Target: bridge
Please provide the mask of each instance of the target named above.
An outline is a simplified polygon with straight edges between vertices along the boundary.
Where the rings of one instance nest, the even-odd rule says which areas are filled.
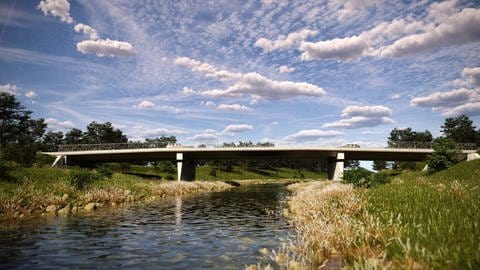
[[[163,160],[169,160],[177,163],[177,174],[178,180],[190,181],[195,179],[195,173],[196,161],[203,160],[313,160],[327,159],[329,180],[341,180],[343,173],[345,160],[375,160],[398,161],[425,161],[428,155],[433,152],[430,143],[404,142],[406,144],[397,144],[393,147],[370,147],[364,148],[357,145],[347,145],[342,147],[286,146],[225,147],[203,148],[185,147],[178,145],[166,146],[154,143],[97,144],[75,145],[63,145],[55,152],[42,152],[44,154],[56,157],[52,166],[78,165],[83,166],[106,162],[152,161]],[[460,150],[458,159],[469,160],[480,158],[475,149],[475,145],[469,144],[458,145]]]

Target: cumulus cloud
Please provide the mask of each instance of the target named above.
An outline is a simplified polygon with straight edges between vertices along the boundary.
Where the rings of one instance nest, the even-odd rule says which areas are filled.
[[[218,136],[216,134],[212,133],[205,132],[203,133],[197,134],[191,137],[187,138],[187,140],[200,142],[209,143],[218,142],[219,140]]]
[[[155,105],[154,103],[147,100],[144,100],[140,102],[136,107],[142,109],[150,109],[156,106]]]
[[[219,104],[217,108],[221,110],[239,111],[245,111],[243,112],[252,111],[252,109],[251,108],[244,105],[238,104]]]
[[[18,94],[19,90],[19,88],[15,85],[7,84],[5,85],[0,85],[0,93],[2,92],[7,93],[13,95],[14,95]]]
[[[230,135],[235,135],[235,134],[249,131],[253,130],[253,126],[252,125],[244,124],[235,124],[231,125],[228,125],[221,133],[221,134]]]
[[[471,68],[467,67],[461,72],[462,78],[455,81],[458,84],[472,87],[472,89],[463,88],[450,90],[451,91],[438,91],[426,96],[415,97],[411,99],[410,104],[411,106],[424,107],[431,107],[433,111],[441,112],[444,116],[449,117],[465,114],[471,116],[480,115],[480,68],[476,67]]]
[[[90,53],[95,54],[100,57],[109,56],[113,57],[114,56],[131,56],[135,54],[135,49],[130,43],[121,41],[106,39],[98,39],[96,40],[86,40],[79,42],[76,46],[78,51],[84,54],[88,54]]]
[[[353,105],[345,108],[342,112],[342,116],[345,117],[363,116],[368,117],[386,117],[391,116],[392,112],[393,111],[389,108],[384,106],[378,105],[380,106],[359,106]]]
[[[215,102],[211,101],[202,101],[199,103],[203,106],[208,107],[214,107],[212,108],[216,107],[216,106]]]
[[[88,35],[91,40],[95,40],[100,38],[99,37],[97,31],[88,25],[81,23],[75,25],[74,30],[77,32],[82,32],[87,35]]]
[[[37,8],[43,11],[44,15],[50,15],[54,17],[59,17],[62,22],[65,22],[69,24],[73,23],[73,19],[70,15],[70,3],[66,0],[43,0],[38,4]]]
[[[29,99],[36,99],[38,96],[39,95],[35,92],[31,90],[29,92],[28,90],[25,94],[25,98],[26,97]]]
[[[404,37],[387,46],[381,50],[381,56],[392,57],[397,57],[427,50],[438,47],[459,44],[463,44],[478,41],[480,40],[480,9],[465,8],[460,12],[452,15],[443,20],[439,25],[422,33],[410,35]]]
[[[349,129],[357,128],[370,127],[385,124],[391,124],[396,122],[390,118],[392,111],[389,107],[381,106],[349,106],[345,108],[342,112],[342,117],[349,117],[351,118],[342,119],[322,125],[322,128],[351,128]]]
[[[279,67],[278,70],[281,73],[289,73],[294,71],[295,69],[296,68],[285,66],[287,65],[283,65]]]
[[[352,129],[356,128],[371,127],[380,125],[385,124],[392,124],[396,122],[392,120],[392,119],[388,117],[372,118],[361,116],[357,116],[347,119],[343,119],[322,125],[322,128],[347,128]]]
[[[195,94],[197,93],[195,91],[188,87],[184,87],[183,89],[183,93],[186,95],[190,95]]]
[[[337,10],[337,17],[339,21],[343,21],[348,18],[356,14],[356,13],[364,11],[368,9],[372,6],[376,4],[378,4],[382,2],[381,0],[331,0],[330,2],[334,4],[336,4],[340,6]]]
[[[292,47],[300,43],[308,38],[308,37],[317,35],[318,31],[308,29],[304,29],[297,32],[290,33],[287,37],[283,36],[278,37],[278,39],[274,40],[270,40],[262,37],[255,42],[254,46],[261,48],[265,52],[271,52],[275,50],[282,49],[287,49]]]
[[[185,57],[180,57],[175,60],[175,64],[188,67],[195,71],[205,74],[208,77],[215,78],[224,81],[233,81],[233,84],[225,89],[213,89],[196,92],[198,94],[211,97],[241,97],[245,95],[250,95],[252,99],[252,104],[262,99],[284,99],[299,96],[322,96],[326,93],[325,90],[315,85],[304,82],[278,81],[269,79],[257,73],[252,72],[243,74],[230,72],[225,70],[217,70],[215,66]]]
[[[162,136],[179,135],[188,134],[185,131],[178,129],[160,128],[148,129],[143,128],[141,129],[134,129],[133,131],[129,132],[129,137],[136,138],[141,138],[158,137]]]
[[[302,130],[296,133],[287,136],[282,139],[285,141],[293,141],[297,142],[302,141],[312,141],[317,140],[321,138],[329,138],[343,135],[343,132],[338,131],[326,130],[311,129],[309,130]]]
[[[49,118],[45,119],[45,123],[47,123],[48,127],[49,128],[55,130],[62,130],[74,128],[76,126],[70,121],[60,121],[54,118]]]

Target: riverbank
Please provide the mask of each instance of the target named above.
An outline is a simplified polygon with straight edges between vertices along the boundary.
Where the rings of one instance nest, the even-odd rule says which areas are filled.
[[[299,269],[315,269],[322,266],[337,268],[341,267],[361,269],[389,269],[436,269],[440,268],[457,269],[477,269],[480,265],[480,160],[458,164],[447,170],[433,174],[422,172],[407,172],[394,177],[389,184],[382,185],[369,189],[356,188],[342,183],[326,182],[298,183],[288,187],[295,193],[288,199],[288,208],[285,213],[297,234],[296,240],[288,247],[267,255],[278,266]],[[260,264],[250,269],[263,269]]]
[[[0,181],[0,218],[21,218],[32,215],[65,215],[85,211],[92,211],[100,207],[113,206],[129,203],[140,202],[148,202],[169,196],[220,191],[228,189],[233,186],[223,182],[207,182],[203,181],[183,182],[159,180],[150,180],[134,175],[115,173],[109,177],[100,177],[80,188],[70,181],[71,170],[67,169],[39,168],[18,168],[11,172],[13,180],[7,181]]]

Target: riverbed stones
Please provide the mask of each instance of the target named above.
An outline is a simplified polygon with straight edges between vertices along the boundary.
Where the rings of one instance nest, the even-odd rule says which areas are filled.
[[[47,206],[47,207],[45,211],[47,213],[51,213],[55,214],[56,210],[57,212],[58,207],[55,205],[51,205]]]
[[[69,205],[68,205],[63,208],[59,210],[58,210],[57,214],[58,212],[58,215],[60,215],[64,216],[69,214],[71,209]]]

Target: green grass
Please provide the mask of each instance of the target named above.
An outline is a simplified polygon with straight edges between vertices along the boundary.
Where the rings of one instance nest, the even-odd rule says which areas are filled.
[[[257,179],[261,180],[274,179],[300,179],[300,171],[304,179],[326,179],[326,173],[306,170],[302,170],[286,168],[280,168],[273,170],[266,170],[264,169],[256,171],[243,170],[235,166],[231,172],[224,171],[220,170],[216,170],[216,177],[214,177],[209,174],[212,168],[207,166],[203,167],[201,166],[196,168],[196,179],[207,181],[212,181],[219,180],[223,181],[234,180],[244,180]]]
[[[425,172],[410,172],[399,175],[393,179],[392,183],[367,190],[368,205],[372,214],[377,217],[385,224],[393,223],[400,228],[400,236],[396,239],[392,239],[387,248],[387,257],[403,267],[410,266],[414,262],[424,267],[441,269],[479,269],[480,263],[480,160],[466,162],[462,162],[446,170],[433,174],[429,174]]]

